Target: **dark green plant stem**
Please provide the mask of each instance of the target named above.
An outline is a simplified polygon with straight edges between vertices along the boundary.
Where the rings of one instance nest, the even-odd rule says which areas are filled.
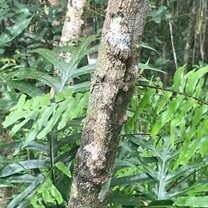
[[[55,140],[54,134],[54,130],[53,130],[50,135],[49,142],[50,159],[51,171],[51,175],[54,186],[56,182],[55,177],[55,173],[54,158],[54,138]]]
[[[123,134],[121,135],[122,137],[127,136],[141,136],[139,135],[144,136],[151,136],[151,134],[149,133],[141,133],[143,132],[139,133],[127,134]]]
[[[195,174],[197,174],[195,173],[203,169],[208,167],[208,166],[204,166],[206,167],[199,168],[198,170],[195,170],[192,172],[187,176],[178,181],[174,182],[169,188],[168,187],[166,191],[169,192],[172,188],[176,187],[176,186],[184,181],[191,176]]]
[[[171,92],[174,94],[177,94],[182,95],[186,97],[191,98],[197,101],[202,104],[208,105],[208,101],[192,96],[182,92],[180,92],[173,90],[165,88],[160,87],[158,86],[148,85],[138,84],[137,86],[145,87],[149,88],[153,88],[154,89],[166,91]]]

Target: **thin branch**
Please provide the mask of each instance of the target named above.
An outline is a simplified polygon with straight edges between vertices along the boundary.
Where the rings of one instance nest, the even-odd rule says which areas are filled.
[[[183,96],[191,98],[197,101],[202,104],[208,105],[208,101],[202,99],[186,94],[186,93],[173,90],[165,88],[160,87],[158,86],[154,86],[148,85],[138,84],[138,86],[146,87],[155,89],[160,90],[171,92],[175,94],[183,95]]]
[[[177,21],[177,19],[183,17],[188,16],[186,17],[190,16],[190,13],[186,13],[182,15],[178,15],[170,18],[172,22],[173,21]],[[146,22],[145,24],[149,23],[154,22],[154,19],[151,19],[147,21]],[[165,18],[161,18],[161,20],[167,20],[167,17],[163,17]]]
[[[144,136],[151,136],[151,134],[150,133],[146,133],[138,132],[139,133],[125,134],[120,135],[124,137],[125,136],[141,136],[139,135]]]
[[[176,53],[175,45],[174,44],[173,29],[171,21],[169,20],[168,22],[170,31],[171,43],[172,47],[173,55],[174,60],[176,69],[178,68],[177,58]]]
[[[204,167],[200,168],[197,170],[195,170],[185,177],[178,181],[176,181],[165,191],[169,192],[170,190],[178,185],[193,175],[197,172],[200,172],[198,171],[205,169],[203,168],[207,168],[208,166],[207,165]]]

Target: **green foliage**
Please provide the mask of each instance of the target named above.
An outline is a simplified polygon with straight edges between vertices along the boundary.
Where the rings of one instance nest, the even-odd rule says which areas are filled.
[[[87,54],[97,51],[97,47],[92,48],[88,48],[89,45],[96,37],[91,37],[80,43],[80,47],[62,47],[51,50],[45,49],[36,49],[29,53],[37,57],[37,53],[43,57],[32,62],[30,66],[20,65],[16,63],[15,59],[9,58],[1,58],[0,83],[3,92],[0,107],[7,109],[11,108],[10,112],[3,123],[5,127],[11,127],[10,135],[17,141],[6,144],[0,144],[0,150],[6,152],[14,151],[13,155],[15,159],[12,161],[2,157],[2,162],[4,161],[0,168],[0,176],[1,184],[8,187],[21,187],[20,192],[17,193],[8,206],[11,208],[32,206],[35,207],[46,207],[56,205],[64,207],[63,202],[68,200],[69,190],[70,190],[72,161],[74,159],[80,137],[80,123],[85,113],[86,107],[88,100],[88,92],[84,93],[77,92],[89,90],[90,81],[82,82],[82,79],[76,84],[68,86],[68,82],[74,78],[78,79],[94,71],[95,65],[85,65],[81,63]],[[60,72],[60,76],[53,77],[44,67],[49,63]],[[68,64],[59,56],[60,52],[71,52],[71,60]],[[46,86],[54,89],[55,95],[46,94],[44,89]],[[15,178],[17,173],[20,178]],[[48,185],[52,188],[48,190]]]
[[[32,15],[28,8],[24,7],[22,4],[18,4],[16,8],[13,8],[12,1],[8,0],[10,1],[1,0],[0,3],[0,15],[1,13],[0,20],[1,24],[0,43],[0,47],[5,47],[6,46],[10,43],[27,28],[30,23],[32,19]],[[2,48],[0,54],[2,54],[6,51]]]
[[[43,177],[39,175],[40,176],[32,177],[34,176],[21,177],[17,177],[16,182],[14,178],[14,182],[17,183],[28,183],[28,182],[27,178],[31,177],[32,181],[28,184],[30,185],[27,184],[27,188],[19,194],[9,203],[8,208],[16,208],[16,207],[20,208],[27,207],[28,203],[29,203],[30,199],[35,193],[38,186],[40,186],[43,181]],[[26,179],[26,181],[22,180],[25,179]]]
[[[72,177],[71,173],[69,169],[64,163],[59,161],[60,162],[57,162],[55,166],[67,176],[70,178]]]
[[[32,205],[34,208],[45,207],[44,204],[48,204],[53,205],[57,204],[59,205],[63,204],[63,199],[60,193],[57,189],[53,184],[51,180],[47,177],[44,178],[43,175],[39,174],[40,175],[33,176],[29,174],[27,174],[20,176],[16,176],[10,177],[10,183],[23,184],[27,184],[27,188],[25,189],[21,192],[9,203],[8,208],[14,208],[19,207],[17,208],[24,207],[28,207],[28,205]],[[26,165],[24,169],[27,169]]]
[[[77,94],[73,94],[73,90],[69,88],[62,93],[61,92],[57,93],[54,99],[51,98],[50,94],[44,95],[46,96],[36,97],[26,101],[26,96],[24,95],[21,96],[16,106],[12,107],[10,114],[8,115],[3,123],[4,127],[7,127],[13,125],[13,127],[11,130],[11,136],[13,136],[20,130],[26,126],[32,120],[32,124],[26,136],[24,147],[30,142],[36,139],[42,139],[46,137],[48,133],[50,133],[55,126],[57,126],[57,129],[60,130],[64,128],[69,120],[83,116],[84,110],[86,109],[86,105],[88,98],[88,93],[83,94],[79,93]]]
[[[166,14],[167,16],[167,7],[165,6],[161,6],[155,10],[152,10],[149,14],[150,18],[151,16],[152,21],[153,21],[158,24],[160,24],[162,20],[162,18],[164,18]]]
[[[34,169],[47,167],[50,164],[47,161],[43,160],[29,160],[27,161],[22,161],[17,163],[13,163],[8,165],[1,170],[0,173],[0,177],[5,177],[10,176],[25,170],[30,170]]]
[[[57,189],[53,184],[52,181],[47,178],[44,182],[39,188],[37,193],[34,195],[30,201],[31,201],[31,205],[35,208],[45,208],[45,206],[44,204],[52,205],[55,204],[59,205],[63,204],[63,199],[60,193]]]
[[[1,129],[0,154],[0,187],[14,187],[15,193],[10,200],[9,208],[32,207],[36,208],[65,207],[63,203],[68,200],[75,154],[79,145],[81,128],[81,120],[84,116],[89,93],[82,93],[89,90],[89,74],[94,71],[96,65],[86,65],[84,60],[87,54],[96,51],[97,47],[90,47],[91,41],[96,40],[93,36],[80,42],[80,47],[53,47],[59,42],[62,26],[61,19],[64,15],[67,1],[61,1],[60,6],[50,7],[42,1],[22,1],[0,0],[0,110],[1,122],[7,114],[8,116],[3,123],[7,129]],[[169,20],[173,27],[173,38],[179,65],[183,65],[184,45],[187,38],[188,24],[187,17],[192,16],[191,5],[193,1],[169,1],[167,5],[155,0],[150,2],[150,10],[146,26],[146,32],[142,46],[142,63],[137,64],[141,76],[127,113],[128,117],[123,133],[114,175],[111,185],[113,191],[110,207],[148,207],[152,208],[201,207],[207,207],[207,153],[208,149],[207,130],[208,123],[207,118],[208,105],[207,96],[207,66],[203,67],[207,61],[206,53],[201,57],[204,51],[196,41],[203,38],[204,30],[203,26],[204,22],[202,15],[198,20],[192,54],[192,62],[198,67],[184,75],[184,67],[178,68],[172,80],[172,75],[175,71],[169,32]],[[107,0],[93,0],[91,6],[95,22],[98,29],[102,26]],[[71,61],[67,64],[59,54],[71,53]],[[12,140],[3,134],[11,128]],[[55,91],[55,97],[47,94],[51,88]],[[201,8],[206,8],[206,1],[201,1]],[[60,25],[53,25],[54,20],[60,20]],[[67,85],[73,78],[77,81],[71,85]],[[58,75],[54,77],[54,69],[58,70]],[[157,74],[159,79],[154,79]]]
[[[140,71],[140,73],[142,73],[146,70],[148,70],[158,72],[165,73],[165,72],[157,68],[152,67],[147,63],[149,63],[149,59],[145,64],[141,63],[138,64],[138,67]]]
[[[203,99],[204,93],[202,92],[204,80],[203,78],[208,71],[208,66],[195,70],[193,70],[185,75],[183,73],[183,68],[179,68],[176,72],[172,89],[164,89],[153,84],[154,85],[147,86],[147,89],[143,97],[141,97],[138,105],[134,107],[135,111],[134,115],[129,119],[126,126],[127,131],[138,130],[137,122],[145,111],[149,112],[149,105],[152,100],[154,102],[151,110],[157,113],[152,116],[149,126],[152,137],[164,136],[169,135],[172,146],[175,147],[175,138],[178,142],[182,142],[184,146],[177,164],[175,168],[180,164],[184,164],[199,150],[203,157],[206,151],[206,146],[200,144],[207,136],[206,127],[208,123],[207,116],[208,107],[207,102]],[[190,142],[194,139],[195,143],[190,146]],[[158,94],[155,92],[158,87]],[[185,127],[189,126],[189,128]]]
[[[37,49],[32,52],[38,53],[42,56],[49,62],[58,70],[60,71],[60,77],[51,76],[48,72],[44,72],[44,69],[38,69],[34,67],[29,67],[14,65],[5,65],[1,68],[0,73],[0,85],[7,85],[16,89],[20,90],[25,93],[32,97],[35,95],[41,94],[40,89],[33,85],[29,87],[28,83],[24,81],[22,85],[20,84],[19,80],[26,80],[31,79],[36,80],[52,88],[56,91],[62,91],[68,84],[68,82],[74,78],[78,78],[81,76],[92,73],[95,69],[95,65],[85,65],[80,67],[80,63],[87,54],[95,52],[97,50],[97,46],[93,48],[88,48],[89,44],[94,40],[95,40],[95,36],[92,36],[81,43],[77,50],[75,54],[72,54],[70,62],[66,64],[65,59],[59,58],[61,47],[53,50],[43,49]],[[89,82],[87,81],[72,86],[76,91],[80,91],[85,90],[89,88]],[[72,47],[67,47],[61,51],[64,52],[68,52],[76,49]]]
[[[27,8],[23,8],[19,10],[17,14],[18,16],[15,21],[15,24],[12,26],[8,27],[4,30],[0,36],[0,47],[2,47],[6,44],[10,42],[14,39],[20,34],[22,33],[25,28],[27,28],[32,18],[30,13],[28,9]]]
[[[1,47],[4,46],[1,50],[1,54],[11,57],[20,59],[19,53],[28,53],[28,50],[43,47],[47,47],[51,48],[53,43],[59,39],[61,30],[62,29],[61,25],[53,25],[53,21],[59,19],[65,12],[65,3],[63,2],[58,6],[54,8],[47,5],[43,6],[42,2],[25,1],[0,0],[0,12],[1,42]],[[22,63],[26,61],[25,59],[21,57],[21,61]],[[32,57],[28,57],[27,62],[34,58]]]
[[[204,196],[202,197],[180,197],[174,204],[178,206],[179,207],[189,206],[192,207],[198,207],[202,208],[203,207],[207,207],[208,197],[208,196]]]
[[[134,96],[132,98],[131,107],[128,112],[129,117],[125,126],[124,139],[121,144],[120,153],[116,163],[115,174],[111,185],[114,191],[112,198],[113,205],[120,204],[127,206],[144,207],[144,204],[148,204],[148,207],[183,207],[187,206],[200,207],[205,207],[207,197],[206,194],[208,186],[201,178],[203,174],[207,175],[207,155],[208,151],[207,144],[208,135],[207,132],[208,120],[207,116],[208,110],[208,104],[206,100],[206,91],[204,91],[204,78],[208,71],[208,66],[193,70],[185,75],[183,66],[177,70],[174,77],[172,88],[164,88],[155,82],[151,82],[144,84],[140,80]],[[197,198],[202,200],[197,205]]]
[[[83,41],[77,49],[75,54],[73,54],[74,48],[72,47],[68,47],[68,52],[72,53],[69,63],[66,63],[63,59],[59,58],[56,58],[59,56],[59,52],[55,51],[51,51],[47,49],[38,49],[33,52],[39,53],[42,56],[48,61],[56,68],[60,71],[60,80],[55,86],[53,85],[54,89],[57,91],[62,91],[64,88],[68,83],[68,82],[74,78],[91,73],[95,70],[95,65],[86,65],[82,67],[79,67],[80,62],[82,61],[84,57],[89,54],[94,52],[97,51],[97,45],[96,47],[88,48],[91,42],[95,40],[96,36],[92,36]],[[84,83],[82,83],[80,87],[84,85]],[[63,54],[63,52],[67,52],[67,51],[62,51]],[[51,87],[53,86],[48,85]]]
[[[69,186],[71,179],[71,171],[67,168],[71,168],[72,161],[75,155],[77,148],[76,142],[80,139],[80,135],[75,132],[68,136],[62,135],[60,142],[58,138],[59,136],[50,134],[51,138],[49,138],[51,144],[47,144],[44,140],[40,142],[33,141],[28,144],[26,148],[31,157],[25,160],[24,149],[21,149],[24,142],[22,140],[7,144],[0,145],[0,151],[4,150],[4,152],[13,150],[17,153],[21,150],[20,154],[16,153],[16,159],[11,160],[3,156],[1,157],[0,178],[1,186],[6,187],[19,188],[14,198],[10,201],[9,208],[24,207],[28,207],[28,205],[35,207],[46,207],[58,204],[63,204],[63,200],[67,200],[69,192]],[[42,159],[37,157],[41,154]],[[38,159],[33,159],[34,156]]]
[[[0,21],[1,21],[9,17],[10,17],[11,13],[10,12],[11,10],[9,6],[9,2],[6,0],[0,0],[0,12],[1,16],[0,17]]]

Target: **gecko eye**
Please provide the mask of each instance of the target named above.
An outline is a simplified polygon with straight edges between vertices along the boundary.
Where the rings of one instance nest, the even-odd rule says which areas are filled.
[[[110,16],[112,18],[116,17],[115,16],[115,13],[111,13]]]

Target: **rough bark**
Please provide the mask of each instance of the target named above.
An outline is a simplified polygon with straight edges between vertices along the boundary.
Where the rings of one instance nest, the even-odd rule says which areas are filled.
[[[93,34],[94,32],[94,25],[93,18],[89,9],[89,1],[87,0],[68,0],[66,14],[59,45],[62,46],[67,46],[78,45],[78,42],[81,37],[85,37]],[[69,53],[64,53],[60,55],[66,60],[64,61],[69,62],[71,59],[71,54]]]
[[[8,195],[7,190],[9,189],[5,188],[1,188],[0,191],[0,207],[6,207],[8,204]]]
[[[14,195],[14,189],[12,188],[1,187],[0,190],[0,207],[2,208],[6,208],[8,206],[10,197],[12,196],[13,193]]]
[[[69,204],[69,208],[98,208],[107,207],[107,199],[111,177],[115,160],[117,147],[119,143],[119,134],[125,121],[127,107],[135,85],[136,71],[138,61],[139,47],[143,31],[144,24],[148,6],[148,0],[110,0],[108,6],[98,58],[97,64],[97,68],[92,81],[92,85],[90,93],[90,99],[86,118],[84,122],[81,145],[76,155],[77,163],[74,172]]]
[[[67,9],[64,23],[60,40],[59,45],[62,46],[77,46],[80,39],[80,38],[89,36],[90,35],[94,34],[94,23],[92,15],[89,9],[89,1],[87,0],[68,0],[67,5]],[[67,63],[71,61],[71,56],[70,52],[65,52],[60,54],[60,55]],[[59,70],[55,68],[54,73],[55,76],[59,74]],[[50,0],[51,4],[53,3],[53,7],[58,1]],[[54,89],[51,89],[51,95],[54,95]],[[73,80],[69,80],[69,83],[73,83]]]
[[[62,31],[61,39],[60,41],[60,45],[71,45],[75,43],[76,44],[78,39],[83,35],[83,32],[87,26],[87,29],[89,25],[84,25],[87,20],[87,24],[89,23],[88,14],[88,1],[86,0],[78,0],[80,1],[74,0],[68,0],[67,9],[64,25]]]
[[[78,40],[79,42],[80,38],[87,37],[95,33],[95,29],[93,16],[92,13],[89,8],[89,1],[87,0],[78,0],[80,1],[74,0],[68,0],[67,9],[65,20],[60,41],[60,46],[73,45],[78,45]],[[66,62],[70,62],[71,57],[70,53],[64,53],[66,54],[60,54],[65,58]]]
[[[49,0],[47,1],[51,4],[49,5],[56,6],[60,4],[60,0]]]

